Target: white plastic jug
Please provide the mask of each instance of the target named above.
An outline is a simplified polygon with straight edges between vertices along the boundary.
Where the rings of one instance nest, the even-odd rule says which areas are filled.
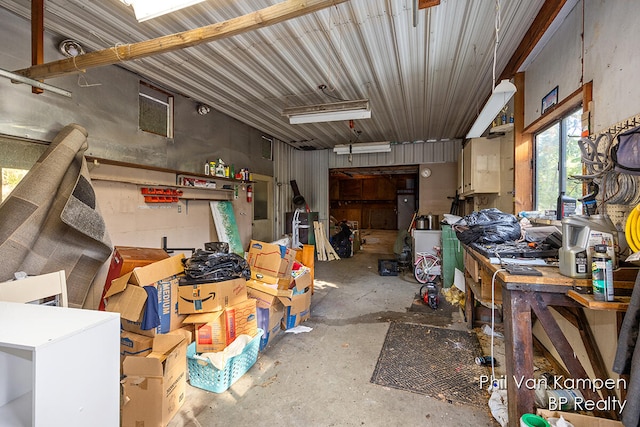
[[[611,257],[614,269],[618,267],[618,258],[616,252],[618,245],[618,233],[613,223],[606,214],[589,216],[583,215],[573,215],[562,219],[562,236],[563,244],[559,251],[559,263],[560,273],[566,276],[576,278],[591,278],[591,261],[595,244],[602,244],[607,246],[607,255]]]

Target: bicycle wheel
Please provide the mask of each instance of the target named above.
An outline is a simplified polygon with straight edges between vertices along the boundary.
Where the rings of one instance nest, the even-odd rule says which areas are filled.
[[[432,255],[428,254],[427,255],[421,256],[414,266],[414,275],[416,279],[419,283],[425,283],[436,280],[437,274],[433,273],[435,266],[439,264],[438,258]]]

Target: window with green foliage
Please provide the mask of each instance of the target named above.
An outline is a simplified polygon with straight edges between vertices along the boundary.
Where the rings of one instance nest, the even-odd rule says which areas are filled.
[[[30,170],[47,148],[47,144],[15,138],[0,136],[0,152],[3,153],[0,160],[1,201],[4,201],[27,173]]]
[[[556,210],[559,195],[563,192],[567,196],[577,199],[581,198],[583,194],[581,181],[573,179],[570,176],[582,174],[581,153],[578,144],[582,128],[581,117],[583,109],[578,109],[535,135],[535,211]],[[577,203],[576,213],[582,213],[582,206],[580,202]]]
[[[139,98],[139,128],[144,131],[173,139],[173,108],[174,100],[173,96],[162,90],[140,81]]]

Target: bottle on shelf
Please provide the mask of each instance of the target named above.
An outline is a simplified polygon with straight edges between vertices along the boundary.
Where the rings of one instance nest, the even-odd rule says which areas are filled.
[[[595,253],[592,258],[592,279],[594,299],[598,301],[606,301],[610,302],[614,301],[613,265],[611,258],[608,256],[607,251],[608,248],[606,244],[594,245]]]

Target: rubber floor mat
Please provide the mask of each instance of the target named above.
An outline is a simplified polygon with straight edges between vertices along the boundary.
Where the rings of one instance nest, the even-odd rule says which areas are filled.
[[[480,376],[490,375],[489,368],[475,364],[475,357],[481,355],[481,349],[476,335],[471,332],[461,331],[407,323],[391,322],[371,380],[375,384],[426,395],[440,400],[478,406],[487,406],[489,395],[480,385]]]

